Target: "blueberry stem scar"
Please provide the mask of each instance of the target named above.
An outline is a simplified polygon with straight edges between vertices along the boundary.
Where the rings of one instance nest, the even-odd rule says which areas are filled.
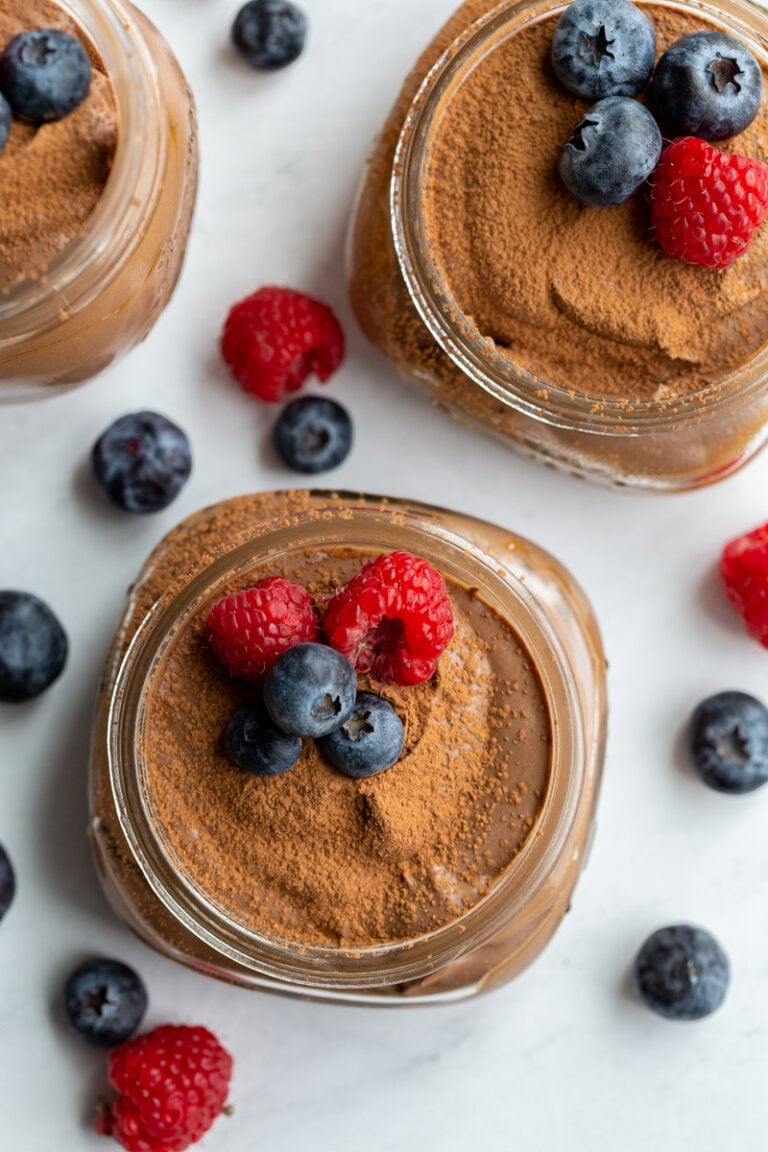
[[[721,56],[718,52],[716,58],[708,66],[707,71],[712,74],[713,80],[716,90],[720,93],[726,91],[728,85],[732,85],[737,93],[742,89],[736,77],[743,74],[735,59]]]
[[[589,127],[595,127],[598,122],[585,118],[576,126],[568,143],[572,147],[579,151],[587,151],[587,145],[584,139],[583,131]]]
[[[613,44],[615,40],[608,40],[604,25],[600,25],[596,34],[592,36],[585,32],[581,32],[580,43],[582,53],[585,57],[590,58],[593,65],[598,68],[604,58],[614,59],[613,53],[609,51],[609,47]]]

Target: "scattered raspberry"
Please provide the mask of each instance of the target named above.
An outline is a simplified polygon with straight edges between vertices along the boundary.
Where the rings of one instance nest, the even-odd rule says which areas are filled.
[[[668,255],[702,267],[721,268],[731,265],[748,247],[753,234],[768,213],[768,165],[742,156],[723,153],[700,138],[689,136],[679,138],[663,151],[653,177],[651,190],[652,222],[659,244]]]
[[[750,634],[768,648],[768,523],[726,544],[721,557],[720,572],[727,596],[741,614]]]
[[[207,637],[217,657],[234,676],[258,682],[263,678],[281,654],[298,642],[316,642],[319,630],[312,600],[304,588],[282,577],[268,577],[249,588],[226,597],[213,606],[207,621]]]
[[[232,1058],[209,1031],[202,1027],[166,1025],[119,1045],[109,1053],[109,1080],[120,1094],[115,1102],[97,1115],[94,1126],[99,1134],[112,1136],[129,1152],[182,1152],[204,1135],[222,1111],[226,1102],[232,1069]]]
[[[330,644],[347,657],[358,671],[371,671],[380,682],[394,681],[402,685],[414,685],[428,680],[435,671],[437,660],[453,636],[453,614],[444,579],[426,561],[405,551],[397,551],[365,564],[362,572],[336,591],[329,603],[323,622],[323,628]]]
[[[222,354],[233,375],[245,390],[266,401],[278,401],[299,388],[312,372],[324,383],[343,361],[345,345],[343,332],[333,312],[321,302],[290,289],[275,287],[264,287],[232,307],[225,323],[221,339]]]

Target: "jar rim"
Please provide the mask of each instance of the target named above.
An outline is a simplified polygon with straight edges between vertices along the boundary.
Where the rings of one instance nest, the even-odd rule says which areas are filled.
[[[195,574],[180,592],[152,608],[142,621],[120,663],[110,704],[108,761],[110,785],[121,828],[142,875],[166,911],[206,945],[267,979],[343,990],[398,983],[428,975],[489,939],[539,888],[571,831],[587,769],[585,740],[577,692],[563,647],[540,605],[517,575],[466,537],[447,529],[441,521],[445,510],[424,505],[394,503],[386,512],[380,498],[355,496],[351,511],[338,508],[346,494],[316,493],[321,499],[311,513],[293,513],[258,525],[258,536],[242,543]],[[536,666],[549,713],[552,742],[549,781],[537,818],[517,856],[507,865],[489,893],[456,920],[420,937],[361,948],[323,948],[265,936],[242,926],[179,872],[153,821],[142,768],[142,733],[153,683],[173,645],[187,623],[220,594],[220,589],[265,560],[317,544],[353,546],[371,552],[386,531],[396,531],[402,548],[402,532],[421,546],[420,554],[461,571],[472,570],[472,583],[486,579],[489,596],[513,601],[504,613]]]
[[[390,183],[389,210],[394,249],[408,294],[433,339],[463,374],[505,406],[537,421],[565,430],[599,435],[658,436],[718,419],[763,393],[768,381],[768,345],[737,370],[695,392],[662,400],[614,399],[568,389],[537,376],[497,353],[492,342],[462,320],[463,314],[430,259],[421,206],[420,185],[435,119],[442,100],[451,87],[460,88],[462,72],[465,76],[500,42],[526,27],[566,10],[568,0],[505,0],[468,27],[448,46],[424,78],[409,108],[397,144]],[[750,0],[723,0],[717,8],[707,0],[638,0],[642,4],[694,13],[722,26],[727,15],[729,30],[735,30],[768,67],[768,12]]]
[[[11,286],[6,294],[0,294],[0,318],[4,340],[26,337],[30,329],[42,330],[61,321],[61,309],[72,315],[88,306],[119,272],[141,240],[143,222],[166,160],[167,142],[159,132],[151,134],[153,148],[148,148],[147,121],[159,110],[159,95],[156,85],[147,85],[146,77],[154,77],[157,71],[147,44],[136,23],[135,12],[121,0],[56,0],[56,4],[79,28],[100,57],[115,96],[118,123],[117,142],[111,170],[98,201],[81,231],[51,260],[44,277],[29,277]]]

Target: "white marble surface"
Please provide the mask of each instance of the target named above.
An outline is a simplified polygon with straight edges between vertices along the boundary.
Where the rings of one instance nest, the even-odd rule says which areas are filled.
[[[758,1152],[768,1132],[768,940],[766,926],[768,791],[738,800],[715,795],[696,782],[681,762],[681,729],[699,698],[728,686],[768,696],[768,654],[745,635],[718,588],[713,568],[722,542],[768,518],[768,453],[715,489],[673,497],[622,495],[556,474],[456,425],[396,376],[360,339],[345,301],[341,248],[360,167],[405,69],[451,8],[450,0],[306,0],[313,27],[306,56],[281,75],[256,77],[231,58],[226,39],[236,0],[146,0],[145,7],[177,50],[199,100],[203,162],[200,202],[178,295],[145,345],[89,386],[42,404],[0,409],[0,586],[30,588],[54,605],[71,636],[71,658],[63,678],[37,703],[0,712],[0,839],[12,853],[20,879],[17,901],[0,928],[0,1147],[11,1152],[86,1152],[108,1146],[89,1133],[88,1117],[103,1083],[103,1059],[63,1031],[56,1008],[62,978],[84,954],[124,956],[144,973],[152,1000],[147,1023],[200,1021],[215,1030],[235,1054],[234,1117],[220,1120],[202,1145],[211,1152],[347,1152],[486,1149],[647,1152]],[[358,442],[333,483],[444,503],[501,522],[555,551],[580,578],[599,612],[610,662],[610,741],[598,836],[571,914],[543,957],[518,981],[483,1001],[441,1009],[378,1011],[313,1005],[239,991],[188,972],[148,950],[113,917],[98,888],[85,840],[85,768],[89,722],[99,667],[128,582],[151,546],[178,518],[211,501],[247,490],[291,486],[292,478],[263,451],[270,414],[232,387],[217,361],[216,336],[228,304],[264,282],[288,283],[318,294],[337,308],[349,333],[349,358],[330,389],[354,414]],[[155,518],[133,519],[112,511],[93,496],[85,463],[91,443],[113,417],[139,407],[154,407],[181,421],[192,437],[197,460],[193,477],[175,505]],[[633,953],[650,930],[679,918],[701,923],[719,935],[732,959],[734,981],[720,1013],[694,1026],[665,1023],[637,1005],[627,988]]]

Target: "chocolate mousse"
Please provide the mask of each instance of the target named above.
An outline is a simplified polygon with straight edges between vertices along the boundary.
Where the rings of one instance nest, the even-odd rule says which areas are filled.
[[[70,386],[94,376],[147,335],[170,298],[181,269],[195,199],[198,149],[194,101],[180,68],[164,38],[136,6],[80,0],[72,7],[74,24],[52,0],[4,3],[0,28],[12,40],[12,33],[75,37],[91,61],[91,82],[85,101],[62,118],[36,128],[16,122],[0,161],[0,400],[26,398]]]
[[[107,661],[94,724],[90,777],[91,839],[99,874],[114,908],[147,943],[200,971],[244,985],[332,999],[391,1003],[472,996],[511,979],[539,954],[561,922],[588,854],[603,760],[605,732],[604,657],[591,607],[569,573],[550,554],[501,528],[445,509],[372,496],[306,490],[245,495],[204,509],[178,525],[151,553],[133,586]],[[378,775],[352,779],[330,763],[310,739],[279,776],[251,776],[225,755],[225,732],[243,702],[258,699],[259,688],[229,674],[214,653],[248,675],[239,658],[257,659],[250,645],[221,644],[228,607],[207,630],[214,605],[268,577],[305,581],[308,602],[324,612],[323,599],[342,582],[345,608],[352,603],[348,576],[360,572],[363,559],[395,551],[420,557],[446,579],[456,629],[431,678],[412,688],[358,674],[358,687],[382,694],[405,725],[403,753]],[[250,616],[233,621],[235,642]]]
[[[59,29],[77,37],[88,52],[92,67],[90,90],[81,104],[62,119],[36,126],[14,116],[6,145],[0,157],[0,293],[21,280],[44,278],[51,260],[79,235],[100,200],[108,178],[117,141],[117,113],[114,92],[100,59],[79,28],[59,6],[46,0],[8,0],[0,11],[0,51],[18,34],[37,28]]]
[[[768,227],[759,228],[748,251],[730,268],[715,273],[667,257],[653,239],[646,197],[642,191],[622,205],[609,208],[586,208],[567,192],[556,172],[561,150],[589,104],[570,95],[556,79],[549,59],[557,14],[552,14],[500,42],[464,80],[459,89],[443,96],[439,128],[432,143],[423,189],[424,228],[438,280],[444,285],[459,324],[465,322],[516,365],[561,388],[600,397],[639,399],[667,398],[700,390],[749,361],[768,341]],[[680,37],[706,24],[676,9],[640,5],[655,25],[659,54]],[[755,159],[768,159],[768,115],[764,107],[750,126],[721,146]],[[487,9],[482,1],[465,4],[466,21]]]
[[[305,945],[353,948],[406,940],[441,927],[474,906],[490,889],[529,836],[547,786],[550,752],[550,721],[539,679],[511,626],[468,589],[449,582],[456,632],[431,681],[413,688],[381,683],[361,674],[358,688],[377,692],[389,700],[405,725],[405,749],[393,768],[367,780],[353,780],[337,771],[310,740],[305,741],[299,763],[283,776],[263,779],[248,776],[227,760],[220,738],[235,709],[255,696],[253,687],[232,678],[205,644],[205,612],[191,620],[177,640],[154,685],[146,723],[146,801],[152,811],[157,832],[180,875],[238,923],[260,934]],[[363,554],[311,551],[250,571],[248,583],[279,574],[305,587],[319,604],[361,569]],[[192,557],[167,557],[184,566]]]
[[[748,252],[723,271],[690,266],[663,254],[650,230],[651,214],[642,188],[619,207],[591,208],[580,205],[565,188],[558,173],[558,156],[587,110],[586,101],[568,95],[555,79],[550,60],[550,37],[563,7],[548,0],[513,0],[495,7],[486,0],[466,0],[428,46],[407,77],[365,168],[350,236],[350,298],[363,332],[404,375],[427,388],[435,403],[466,423],[486,429],[526,454],[607,483],[667,491],[687,489],[720,480],[742,466],[768,440],[768,224],[757,229]],[[639,4],[657,25],[658,51],[688,31],[715,28],[740,39],[766,72],[766,14],[753,4],[741,8],[738,22],[708,3],[678,1],[673,5]],[[756,118],[741,135],[717,145],[762,161],[768,160],[767,97]]]

